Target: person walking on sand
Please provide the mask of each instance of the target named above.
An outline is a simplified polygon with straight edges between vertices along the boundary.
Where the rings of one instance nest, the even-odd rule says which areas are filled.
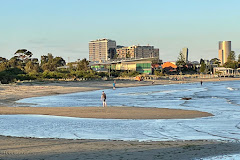
[[[113,90],[115,90],[116,86],[116,81],[114,81],[113,84]]]
[[[104,91],[102,91],[101,99],[103,103],[103,107],[107,107],[106,100],[106,93],[105,95]]]

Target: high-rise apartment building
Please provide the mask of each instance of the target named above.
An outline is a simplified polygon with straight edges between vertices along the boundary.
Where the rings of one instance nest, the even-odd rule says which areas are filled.
[[[182,53],[184,60],[185,63],[189,62],[188,61],[188,48],[182,48]]]
[[[228,55],[230,54],[231,50],[231,41],[219,41],[219,48],[218,55],[220,56],[218,56],[221,63],[221,65],[222,65],[227,62]]]
[[[106,61],[112,59],[113,57],[116,53],[116,41],[108,39],[97,39],[99,40],[94,40],[89,42],[89,60],[92,61]]]
[[[138,46],[134,45],[134,46],[125,47],[117,48],[116,52],[117,54],[117,58],[120,59],[133,58],[137,59],[142,58],[148,58],[152,57],[151,58],[155,57],[159,58],[159,50],[158,48],[154,48],[154,46]]]

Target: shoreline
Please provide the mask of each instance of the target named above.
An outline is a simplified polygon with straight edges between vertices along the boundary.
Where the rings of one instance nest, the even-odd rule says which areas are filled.
[[[0,106],[16,106],[15,101],[26,98],[55,95],[60,94],[64,94],[82,92],[93,91],[97,90],[112,89],[112,81],[96,81],[75,81],[71,82],[59,81],[29,82],[24,82],[13,84],[0,84]],[[234,78],[226,77],[224,78],[189,78],[183,81],[169,80],[154,80],[154,84],[152,84],[152,80],[141,81],[123,80],[117,80],[116,89],[119,88],[137,87],[142,86],[166,85],[174,84],[195,83],[200,83],[200,81],[203,81],[203,85],[207,82],[231,81],[240,81],[240,78]],[[7,93],[3,92],[7,90]]]

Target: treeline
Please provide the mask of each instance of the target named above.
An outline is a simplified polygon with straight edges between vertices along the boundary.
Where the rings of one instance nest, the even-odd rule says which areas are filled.
[[[0,57],[0,79],[1,83],[8,83],[20,80],[20,81],[25,80],[33,80],[54,79],[85,78],[99,78],[107,75],[104,73],[97,73],[92,71],[88,66],[89,62],[85,59],[79,61],[74,64],[71,64],[66,68],[58,68],[66,65],[65,60],[61,57],[55,57],[50,53],[46,55],[41,56],[40,62],[37,58],[32,58],[33,54],[29,51],[25,49],[19,49],[10,60]],[[72,66],[74,65],[77,67]]]
[[[61,79],[71,79],[75,80],[80,79],[97,79],[109,76],[109,73],[105,72],[96,72],[92,70],[89,66],[89,62],[85,58],[76,62],[68,63],[66,67],[66,61],[61,57],[55,57],[49,53],[46,55],[41,56],[40,62],[37,58],[32,58],[33,53],[25,49],[20,49],[16,51],[13,57],[9,60],[3,57],[0,57],[0,82],[3,84],[9,83],[17,81],[30,80]],[[111,71],[110,75],[115,77],[122,76],[133,76],[138,75],[138,72],[131,71],[127,72]]]

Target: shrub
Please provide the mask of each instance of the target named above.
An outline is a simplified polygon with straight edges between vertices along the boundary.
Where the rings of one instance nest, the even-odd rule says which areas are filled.
[[[25,74],[21,69],[17,68],[12,68],[5,70],[1,72],[0,73],[0,79],[1,83],[6,84],[16,81],[17,78],[17,80],[22,76],[18,76],[18,75]]]
[[[122,77],[134,77],[138,75],[139,75],[139,73],[135,71],[131,71],[127,72],[129,71],[123,71],[125,72],[121,72],[120,75]]]

